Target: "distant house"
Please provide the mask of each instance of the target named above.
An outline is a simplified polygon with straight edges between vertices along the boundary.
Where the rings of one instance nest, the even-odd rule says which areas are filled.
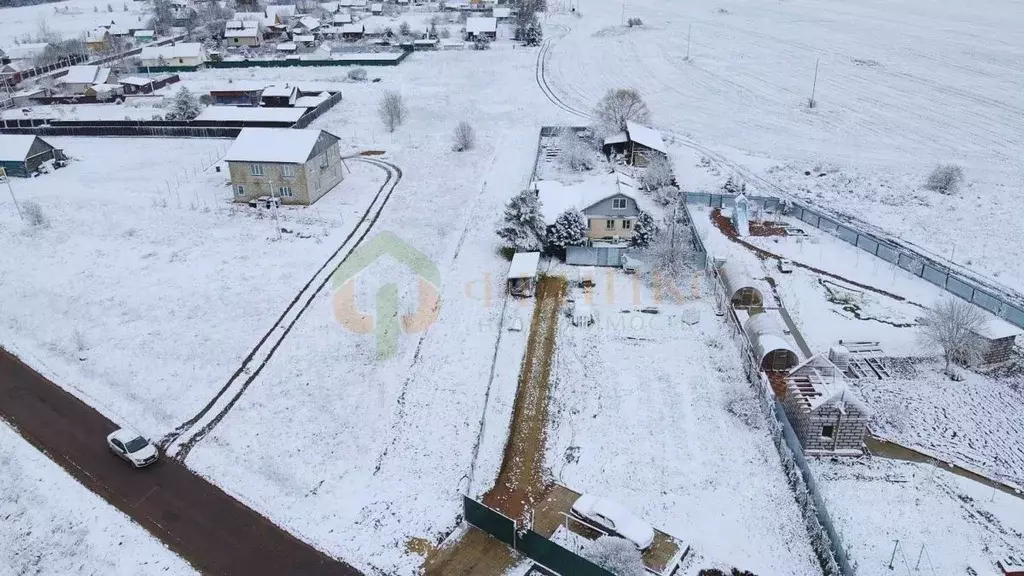
[[[181,81],[177,74],[159,74],[151,77],[141,77],[135,76],[123,78],[118,81],[126,95],[143,94],[151,93],[170,84]]]
[[[497,20],[502,21],[509,19],[511,16],[511,8],[507,7],[494,7],[492,11],[492,16],[496,18]]]
[[[139,30],[135,31],[133,35],[135,42],[140,44],[153,42],[156,36],[154,30],[150,30]]]
[[[244,202],[264,196],[279,197],[284,204],[310,205],[342,181],[343,174],[338,137],[323,130],[276,128],[243,128],[226,155],[235,202]]]
[[[634,225],[641,212],[648,211],[650,207],[647,198],[637,190],[635,183],[631,178],[623,174],[615,172],[589,178],[579,183],[568,185],[555,181],[541,180],[534,183],[541,204],[542,214],[547,225],[551,225],[565,210],[578,209],[588,221],[588,238],[593,241],[625,242],[632,237]]]
[[[299,21],[299,25],[303,32],[307,34],[312,34],[318,31],[321,26],[321,22],[317,18],[310,16],[304,16]]]
[[[298,34],[293,36],[292,41],[296,44],[298,48],[305,49],[312,48],[316,46],[316,40],[313,35],[305,34]]]
[[[199,43],[179,43],[174,45],[160,46],[148,46],[143,48],[140,56],[142,68],[152,67],[153,68],[162,67],[195,68],[200,66],[207,61],[207,54],[205,48]]]
[[[11,94],[11,102],[14,107],[23,107],[35,104],[33,100],[35,98],[46,98],[50,93],[47,89],[39,87],[34,88],[27,88]]]
[[[73,94],[84,95],[88,89],[94,85],[112,83],[116,82],[116,78],[112,74],[110,68],[93,65],[77,65],[68,68],[66,74],[57,78],[56,83],[61,86],[64,91],[69,94]]]
[[[0,166],[9,177],[30,177],[42,163],[52,160],[64,160],[65,157],[62,150],[55,147],[37,136],[30,135],[0,134]]]
[[[342,25],[341,30],[341,38],[348,40],[356,40],[360,39],[364,36],[365,30],[364,25],[360,23]]]
[[[279,52],[287,54],[291,54],[295,53],[298,49],[298,45],[294,42],[281,42],[276,45],[275,50]]]
[[[288,85],[280,86],[275,85],[265,88],[262,93],[261,102],[264,107],[289,107],[294,106],[298,96],[298,91],[297,87]]]
[[[371,3],[369,8],[372,15],[381,15],[383,12],[383,3]]]
[[[279,25],[287,25],[289,21],[294,17],[297,11],[295,5],[268,5],[265,9],[266,16],[270,24]]]
[[[466,19],[466,33],[467,39],[471,40],[479,38],[495,39],[497,31],[497,19],[494,17],[470,17]]]
[[[348,13],[339,13],[334,15],[332,19],[332,23],[336,26],[341,26],[346,24],[350,24],[353,22],[352,15]]]
[[[259,22],[251,20],[232,20],[227,22],[225,27],[224,38],[226,45],[231,46],[242,46],[255,47],[260,45],[261,37],[261,33],[259,27]]]
[[[609,136],[604,140],[603,149],[605,154],[610,157],[614,155],[622,156],[627,164],[637,166],[646,166],[654,154],[667,155],[667,148],[660,133],[648,127],[632,122],[627,122],[627,127],[625,131]]]
[[[223,106],[237,106],[256,107],[260,105],[262,96],[263,88],[256,88],[254,89],[211,90],[210,93],[214,105]]]
[[[93,97],[99,100],[113,100],[120,96],[124,95],[125,91],[122,85],[118,83],[105,83],[101,84],[96,84],[87,88],[84,96]]]
[[[103,28],[99,28],[89,32],[86,35],[85,43],[87,48],[90,53],[103,53],[109,50],[110,46],[109,39],[110,39],[110,35],[109,31]]]
[[[0,65],[0,85],[5,84],[12,87],[20,83],[23,79],[24,72],[33,68],[32,62],[23,60],[16,60]]]
[[[861,455],[863,451],[863,440],[867,430],[870,412],[848,387],[845,378],[838,368],[824,355],[818,354],[792,369],[786,377],[786,392],[782,402],[784,409],[805,452],[809,454],[836,454]]]

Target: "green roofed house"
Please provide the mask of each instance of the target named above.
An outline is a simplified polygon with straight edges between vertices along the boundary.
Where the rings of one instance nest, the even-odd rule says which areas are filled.
[[[266,196],[279,198],[283,204],[310,205],[336,186],[344,178],[338,137],[323,130],[279,128],[243,128],[226,155],[235,202],[246,202]]]
[[[30,135],[0,134],[0,167],[9,177],[29,177],[38,170],[39,166],[48,160],[64,160],[65,157],[62,150],[54,147],[37,136]]]

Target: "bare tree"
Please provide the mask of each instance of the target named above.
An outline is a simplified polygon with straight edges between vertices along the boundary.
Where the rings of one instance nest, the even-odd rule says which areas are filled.
[[[986,322],[984,315],[979,308],[965,301],[955,298],[944,298],[936,303],[926,314],[922,322],[921,336],[926,343],[942,349],[945,362],[945,370],[948,374],[951,362],[967,366],[981,359],[983,344],[980,334]]]
[[[27,201],[23,203],[21,208],[26,222],[33,227],[44,228],[49,226],[49,221],[39,204],[33,201]]]
[[[648,246],[641,251],[640,259],[645,263],[644,276],[653,283],[664,282],[678,284],[686,280],[695,270],[694,248],[692,242],[692,232],[689,226],[669,217],[667,221],[656,227]],[[634,229],[634,236],[640,231]]]
[[[637,90],[630,88],[610,89],[595,107],[595,116],[612,131],[625,131],[627,122],[634,122],[642,124],[650,123],[650,111]]]
[[[946,164],[942,165],[938,165],[929,175],[924,188],[947,195],[955,194],[958,190],[963,181],[964,177],[963,171],[961,167],[955,164]]]
[[[381,118],[389,132],[394,132],[396,128],[403,123],[407,112],[403,99],[400,93],[393,91],[385,91],[379,103],[378,112]]]
[[[350,80],[358,82],[362,82],[367,80],[367,74],[366,69],[359,67],[348,70],[347,77]]]
[[[456,127],[453,134],[453,150],[459,152],[469,150],[473,148],[475,144],[475,132],[471,125],[466,121],[460,121]]]
[[[593,562],[619,576],[644,576],[646,572],[640,550],[631,542],[622,538],[607,536],[601,536],[588,547],[585,553],[586,557]]]

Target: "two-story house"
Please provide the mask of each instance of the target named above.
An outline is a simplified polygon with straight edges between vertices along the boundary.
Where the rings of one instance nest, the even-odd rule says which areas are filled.
[[[336,186],[344,178],[338,137],[323,130],[276,128],[243,128],[226,155],[235,202],[244,202],[264,196],[279,197],[284,204],[310,205]]]
[[[556,181],[541,180],[534,183],[541,205],[541,211],[546,223],[550,225],[565,211],[572,208],[579,210],[588,221],[588,237],[593,241],[627,241],[632,235],[634,225],[641,212],[650,211],[646,198],[638,191],[632,178],[618,172],[613,172],[591,177],[576,184],[566,185]]]

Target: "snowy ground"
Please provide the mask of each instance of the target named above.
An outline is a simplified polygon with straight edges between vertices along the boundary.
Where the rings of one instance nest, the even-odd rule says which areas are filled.
[[[162,116],[167,112],[162,106],[163,98],[147,98],[148,102],[144,101],[145,105],[129,106],[114,103],[104,104],[54,105],[20,107],[0,111],[0,118],[11,120],[41,118],[63,120],[150,120],[156,115]]]
[[[18,43],[35,42],[34,37],[39,33],[40,22],[45,21],[47,27],[66,38],[79,37],[100,25],[108,25],[112,21],[124,28],[140,29],[146,26],[148,3],[132,0],[70,0],[62,2],[47,3],[39,5],[0,9],[0,48]],[[114,10],[108,13],[108,5]]]
[[[31,574],[91,574],[177,575],[196,574],[191,567],[130,519],[81,485],[47,457],[33,447],[4,422],[0,420],[0,515],[4,526],[0,533],[0,576]]]
[[[726,328],[706,300],[692,300],[689,285],[684,289],[688,301],[679,306],[664,299],[659,315],[641,314],[638,309],[655,302],[654,295],[632,277],[616,274],[608,278],[601,269],[592,298],[598,323],[585,329],[560,322],[554,367],[548,463],[557,481],[575,490],[602,495],[621,502],[654,526],[682,540],[704,556],[709,564],[735,565],[759,574],[818,574],[799,514],[753,393],[740,370],[739,357]],[[696,313],[701,319],[695,327],[684,324],[683,319]],[[586,300],[578,289],[573,295],[578,302]]]
[[[925,0],[891,3],[877,0],[765,3],[748,0],[700,0],[684,4],[637,0],[624,5],[616,3],[582,3],[582,18],[550,17],[549,36],[557,35],[556,25],[572,29],[552,48],[550,79],[555,92],[575,106],[588,111],[607,89],[628,86],[639,89],[650,106],[654,123],[664,130],[686,136],[801,196],[869,221],[948,258],[955,243],[955,259],[993,275],[1004,266],[998,279],[1012,286],[1024,278],[1024,267],[1009,243],[1024,231],[1012,208],[1022,193],[1022,166],[1017,160],[1024,152],[1024,100],[1019,98],[1024,72],[1017,64],[1024,56],[1024,14],[1013,0],[985,0],[981,3],[936,5]],[[969,187],[954,199],[919,190],[924,177],[938,162],[958,162],[966,168]],[[851,181],[831,179],[809,182],[802,174],[819,164]],[[816,63],[819,59],[815,109],[807,108]],[[622,18],[641,17],[643,28],[622,28]],[[877,186],[888,179],[899,184],[892,190]],[[767,170],[776,165],[791,166],[783,172]],[[685,61],[690,27],[690,61]]]
[[[1024,551],[1024,500],[1005,494],[973,481],[925,464],[877,459],[868,460],[812,461],[811,465],[831,516],[851,557],[857,563],[857,573],[865,576],[935,574],[975,574],[979,576],[996,576],[1002,574],[995,564],[1003,555]],[[896,555],[892,571],[888,567],[895,548]]]

